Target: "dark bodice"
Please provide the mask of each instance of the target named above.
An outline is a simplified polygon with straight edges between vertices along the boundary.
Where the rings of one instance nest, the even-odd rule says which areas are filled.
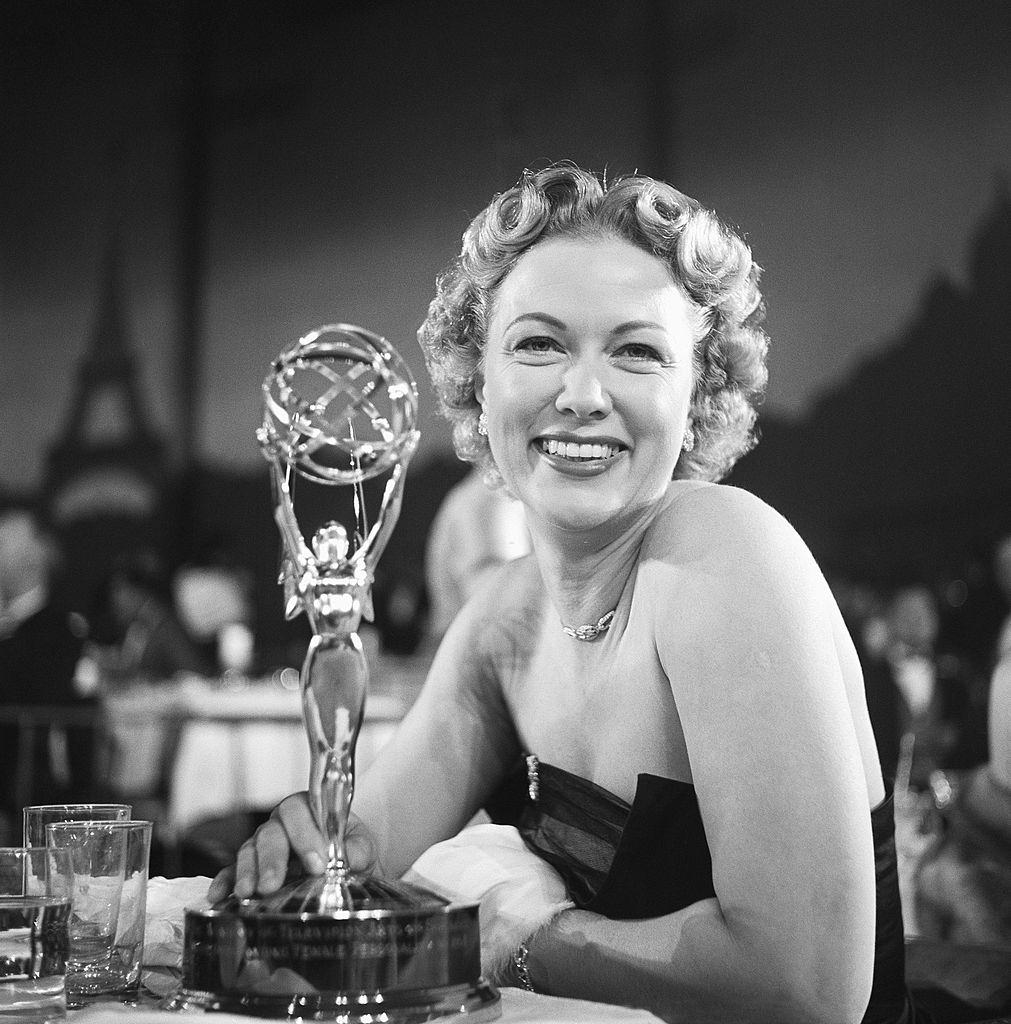
[[[693,785],[645,773],[639,775],[632,806],[599,786],[559,768],[533,761],[530,770],[522,764],[490,801],[487,809],[494,821],[516,825],[528,847],[553,866],[563,879],[576,906],[616,919],[650,918],[673,912],[715,895],[710,853]],[[877,903],[874,982],[864,1024],[905,1024],[911,1019],[904,977],[904,939],[899,894],[891,793],[871,814],[877,881]]]

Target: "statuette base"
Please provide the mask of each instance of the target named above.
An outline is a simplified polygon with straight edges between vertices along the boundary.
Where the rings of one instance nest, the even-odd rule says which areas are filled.
[[[328,911],[315,910],[321,889],[320,879],[308,879],[271,896],[248,900],[228,899],[205,911],[186,911],[182,986],[162,1003],[164,1009],[228,1012],[273,1019],[333,1021],[342,1024],[414,1024],[460,1018],[474,1023],[494,1020],[501,1014],[499,993],[480,977],[480,944],[477,904],[453,904],[419,887],[356,876],[350,886],[355,909]]]

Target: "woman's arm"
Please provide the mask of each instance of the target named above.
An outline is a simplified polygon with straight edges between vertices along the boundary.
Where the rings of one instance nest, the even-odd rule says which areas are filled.
[[[485,590],[459,614],[440,645],[421,695],[389,742],[366,771],[354,798],[354,811],[376,839],[381,870],[389,877],[399,877],[431,845],[456,834],[474,815],[520,756],[518,739],[498,682],[498,659],[509,629],[502,624],[501,613]]]
[[[717,899],[707,899],[670,915],[646,920],[616,921],[583,910],[566,910],[529,942],[528,966],[535,991],[646,1008],[666,1021],[699,1024],[734,1024],[738,1022],[779,1024],[860,1021],[866,1000],[846,1011],[828,993],[814,995],[808,1006],[798,992],[807,979],[792,980],[778,971],[774,963],[763,963],[745,940],[738,940],[723,916]]]
[[[647,921],[612,921],[585,912],[567,911],[529,944],[533,984],[548,992],[645,1006],[667,1019],[692,1021],[859,1022],[868,1001],[873,970],[875,877],[866,780],[833,637],[830,595],[806,548],[782,519],[754,498],[728,488],[707,488],[684,499],[695,504],[691,520],[680,511],[668,544],[680,547],[677,559],[644,551],[637,587],[646,587],[644,606],[656,608],[655,635],[658,655],[677,705],[711,854],[716,896],[670,915]]]

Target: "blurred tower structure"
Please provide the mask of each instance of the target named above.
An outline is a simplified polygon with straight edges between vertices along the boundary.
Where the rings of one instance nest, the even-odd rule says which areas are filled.
[[[62,543],[66,572],[67,600],[78,607],[85,608],[115,557],[145,554],[163,560],[171,524],[166,521],[166,499],[171,491],[165,444],[153,429],[143,403],[137,367],[130,345],[122,301],[118,246],[114,239],[106,258],[101,283],[101,295],[88,344],[76,369],[73,396],[64,422],[49,448],[41,498],[45,515]]]

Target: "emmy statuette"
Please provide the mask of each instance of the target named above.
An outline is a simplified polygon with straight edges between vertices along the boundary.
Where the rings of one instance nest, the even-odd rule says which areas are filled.
[[[220,1011],[291,1020],[323,1020],[354,1024],[409,1024],[454,1018],[481,1023],[500,1016],[499,993],[480,977],[480,942],[477,904],[455,904],[417,886],[350,871],[344,845],[354,788],[354,756],[368,689],[369,668],[357,630],[362,618],[372,619],[371,589],[377,563],[397,521],[407,465],[417,445],[417,387],[406,364],[384,338],[357,326],[338,324],[315,329],[277,357],[263,384],[264,420],[256,435],[271,471],[276,521],[282,541],[285,614],[289,619],[305,611],[312,633],[300,675],[303,715],[310,751],[309,800],[316,820],[329,845],[325,874],[293,881],[274,894],[241,900],[233,895],[204,911],[186,911],[182,983],[163,1005],[168,1009]],[[354,487],[355,530],[332,520],[320,527],[306,545],[291,500],[295,474],[322,485]],[[374,524],[367,526],[362,482],[389,473]]]

